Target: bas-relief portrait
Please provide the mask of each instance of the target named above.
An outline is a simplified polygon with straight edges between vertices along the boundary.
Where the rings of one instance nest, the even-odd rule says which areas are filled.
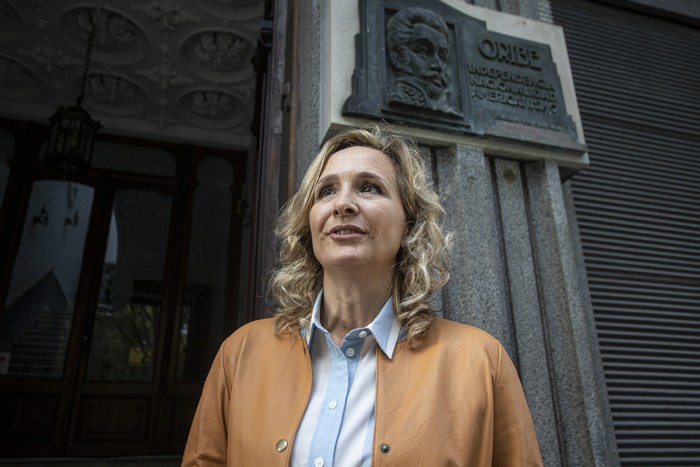
[[[452,92],[455,88],[453,81],[454,74],[448,60],[452,46],[450,32],[445,22],[432,11],[417,6],[400,9],[386,24],[386,45],[388,52],[388,61],[394,77],[389,81],[389,103],[416,107],[461,118],[463,114],[453,107],[450,101]]]
[[[343,116],[398,122],[409,126],[449,133],[511,139],[519,143],[524,141],[541,146],[545,141],[556,147],[566,146],[567,150],[574,145],[577,151],[586,151],[578,142],[575,125],[565,106],[561,81],[553,58],[550,44],[489,30],[485,21],[471,16],[444,3],[418,0],[359,0],[360,14],[359,31],[355,37],[356,47],[355,68],[352,75],[352,93],[344,102],[341,112]]]

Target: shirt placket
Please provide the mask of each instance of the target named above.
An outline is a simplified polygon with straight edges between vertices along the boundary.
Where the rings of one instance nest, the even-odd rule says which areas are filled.
[[[364,340],[349,336],[342,342],[340,349],[333,343],[328,334],[324,333],[330,356],[330,367],[328,384],[314,438],[309,454],[309,466],[324,467],[332,466],[335,455],[336,443],[339,436],[346,407],[347,397],[357,368],[363,341]]]

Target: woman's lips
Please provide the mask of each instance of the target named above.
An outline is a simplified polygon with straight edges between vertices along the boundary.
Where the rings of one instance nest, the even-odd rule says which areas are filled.
[[[346,235],[350,234],[357,233],[357,231],[349,229],[342,229],[344,230],[339,230],[332,232],[335,234],[342,235]]]
[[[360,228],[353,226],[338,226],[331,229],[329,233],[330,235],[335,236],[343,237],[344,236],[350,236],[359,235],[364,233]]]

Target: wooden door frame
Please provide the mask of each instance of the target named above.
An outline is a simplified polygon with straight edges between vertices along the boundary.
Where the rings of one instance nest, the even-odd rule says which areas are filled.
[[[274,230],[275,219],[286,194],[282,183],[288,177],[283,173],[284,159],[287,154],[283,147],[285,139],[285,126],[288,91],[286,81],[287,40],[290,4],[289,0],[266,0],[263,26],[255,60],[257,81],[256,86],[256,108],[253,127],[258,136],[254,164],[253,211],[253,229],[251,241],[251,249],[252,253],[249,270],[247,312],[244,318],[245,322],[269,316],[274,309],[274,305],[266,290],[266,278],[275,265],[276,257]]]

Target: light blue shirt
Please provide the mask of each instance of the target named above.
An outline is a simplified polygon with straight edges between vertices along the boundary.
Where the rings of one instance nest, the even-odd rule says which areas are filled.
[[[313,377],[311,396],[294,441],[291,465],[295,467],[326,467],[371,466],[376,386],[376,346],[390,359],[402,329],[393,312],[393,298],[389,298],[373,322],[363,328],[354,329],[346,335],[340,347],[331,340],[330,333],[321,325],[320,314],[323,292],[318,295],[313,309],[311,325],[304,333],[310,348]]]

